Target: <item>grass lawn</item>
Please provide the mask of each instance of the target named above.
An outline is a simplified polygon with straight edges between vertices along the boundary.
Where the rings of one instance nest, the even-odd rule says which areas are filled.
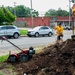
[[[3,68],[1,69],[0,70],[0,75],[17,75],[17,74],[14,70],[14,66],[11,64],[9,64],[3,61],[6,61],[9,55],[3,55],[5,56],[0,56],[0,68]],[[36,52],[34,53],[38,53],[42,51],[44,50],[42,50],[43,46],[41,47],[36,48]]]
[[[20,29],[21,36],[22,35],[26,35],[28,31],[29,30],[24,30]]]
[[[6,61],[8,57],[8,55],[3,55],[5,56],[0,56],[0,63]]]

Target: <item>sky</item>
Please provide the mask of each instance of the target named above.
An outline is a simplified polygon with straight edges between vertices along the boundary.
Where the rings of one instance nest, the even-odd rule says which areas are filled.
[[[70,11],[69,10],[69,0],[32,0],[32,8],[37,11],[38,11],[40,15],[45,15],[43,14],[49,10],[49,9],[53,9],[58,10],[59,7],[64,10]],[[15,3],[16,7],[18,5],[23,5],[27,7],[31,8],[31,0],[0,0],[0,6],[4,5],[5,6],[10,6],[14,7],[14,1],[16,4]],[[74,3],[71,3],[71,8],[73,4]]]

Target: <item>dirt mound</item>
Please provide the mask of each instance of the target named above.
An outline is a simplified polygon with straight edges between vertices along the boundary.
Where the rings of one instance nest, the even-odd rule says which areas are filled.
[[[26,75],[75,75],[75,41],[74,41],[70,39],[66,40],[66,41],[61,44],[63,45],[59,45],[55,44],[51,46],[46,47],[43,49],[44,51],[40,53],[34,55],[31,60],[27,61],[29,62],[21,63],[13,64],[15,68],[15,70],[18,74],[16,75],[23,75],[23,73],[26,73]]]

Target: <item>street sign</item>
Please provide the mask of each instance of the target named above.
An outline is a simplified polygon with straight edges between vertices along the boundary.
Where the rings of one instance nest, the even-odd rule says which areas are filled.
[[[56,21],[58,19],[55,17],[53,17],[53,21]]]

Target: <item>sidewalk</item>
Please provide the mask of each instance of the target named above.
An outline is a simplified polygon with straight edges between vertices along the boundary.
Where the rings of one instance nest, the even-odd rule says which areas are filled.
[[[33,28],[20,28],[18,29],[28,30]]]
[[[71,30],[64,30],[64,34],[73,34],[73,31]]]

